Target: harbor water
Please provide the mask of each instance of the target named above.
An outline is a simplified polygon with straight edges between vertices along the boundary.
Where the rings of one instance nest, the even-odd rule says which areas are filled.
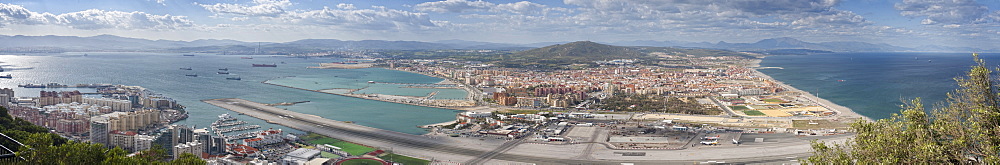
[[[267,128],[283,129],[287,132],[302,133],[274,124],[270,124],[255,118],[234,114],[230,111],[201,102],[205,99],[238,98],[264,103],[311,101],[305,103],[278,107],[340,121],[351,121],[361,125],[413,134],[423,134],[427,131],[415,126],[451,121],[458,110],[423,107],[346,97],[264,84],[259,82],[270,80],[274,83],[310,89],[356,88],[369,87],[358,92],[416,96],[424,96],[438,90],[437,99],[465,98],[465,90],[455,89],[432,89],[402,88],[398,85],[382,84],[370,84],[366,81],[402,83],[439,83],[442,79],[418,74],[377,68],[357,69],[310,69],[305,67],[315,66],[322,62],[345,61],[337,58],[295,58],[283,56],[255,56],[251,59],[242,59],[238,56],[199,54],[193,56],[165,53],[103,53],[87,52],[87,57],[80,53],[0,55],[0,65],[6,70],[0,74],[11,74],[13,79],[0,79],[0,88],[13,88],[18,97],[37,97],[40,90],[78,90],[85,92],[94,90],[85,88],[19,88],[18,84],[41,84],[45,83],[78,84],[102,83],[141,86],[175,100],[186,107],[190,117],[177,123],[201,128],[208,127],[221,113],[230,113],[241,120]],[[251,64],[277,64],[279,67],[252,67]],[[229,74],[217,74],[220,69],[228,69]],[[237,76],[242,80],[226,80]],[[197,73],[197,77],[184,76]],[[179,69],[191,67],[191,71]]]

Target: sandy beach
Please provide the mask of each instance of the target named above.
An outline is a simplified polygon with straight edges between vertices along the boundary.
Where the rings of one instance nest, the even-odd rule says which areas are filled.
[[[800,96],[815,102],[821,106],[826,108],[837,112],[837,120],[854,120],[860,118],[865,120],[872,121],[872,119],[862,115],[858,114],[851,109],[834,103],[828,100],[818,97],[813,94],[793,87],[775,79],[757,70],[760,66],[761,59],[755,59],[747,66],[753,70],[755,75],[769,80],[790,91],[799,92],[804,94]]]

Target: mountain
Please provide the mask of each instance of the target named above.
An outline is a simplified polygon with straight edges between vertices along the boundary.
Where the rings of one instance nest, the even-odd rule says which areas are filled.
[[[642,40],[630,41],[618,41],[611,44],[622,46],[643,46],[666,47],[684,47],[707,48],[722,49],[738,51],[749,51],[762,52],[770,50],[815,50],[818,52],[828,51],[837,52],[886,52],[909,51],[914,51],[915,49],[884,44],[876,44],[864,42],[846,41],[848,42],[828,42],[814,43],[802,41],[794,38],[786,37],[765,39],[752,43],[730,43],[722,41],[713,44],[704,42],[699,43],[695,42],[661,41]]]
[[[435,41],[432,43],[437,43],[451,45],[455,47],[459,47],[461,49],[483,49],[504,50],[526,50],[539,47],[541,46],[533,46],[518,44],[497,43],[487,42],[474,41],[458,40],[442,40],[440,41]]]
[[[610,60],[615,59],[645,59],[653,57],[641,52],[637,48],[615,46],[597,43],[589,41],[579,41],[569,43],[553,45],[519,52],[507,55],[500,64],[509,67],[527,67],[550,68],[561,67],[571,64],[592,64],[596,61]]]
[[[587,41],[578,41],[564,44],[558,44],[524,51],[513,54],[511,57],[517,57],[531,59],[556,59],[579,60],[588,60],[592,61],[609,59],[640,58],[648,56],[634,48],[608,45]]]
[[[106,50],[151,50],[182,47],[201,46],[215,46],[228,45],[245,44],[245,42],[230,40],[198,40],[189,42],[185,41],[155,40],[122,37],[111,35],[101,35],[89,37],[63,36],[55,36],[51,35],[43,36],[28,36],[18,35],[12,36],[0,35],[0,48],[27,48],[50,47],[79,51]]]

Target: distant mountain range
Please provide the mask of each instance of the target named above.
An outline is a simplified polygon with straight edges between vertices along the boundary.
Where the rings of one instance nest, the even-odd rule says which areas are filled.
[[[965,47],[931,46],[922,46],[918,48],[912,48],[896,46],[882,43],[878,44],[863,42],[850,41],[842,42],[831,42],[811,43],[788,37],[765,39],[752,43],[734,43],[720,42],[716,43],[702,42],[657,41],[646,40],[628,41],[613,42],[608,44],[623,46],[643,46],[666,47],[682,47],[722,49],[738,51],[768,52],[772,50],[782,50],[783,52],[789,50],[815,50],[821,52],[825,51],[840,52],[940,52],[968,52],[972,51],[979,52],[1000,52],[998,49],[981,49]],[[797,51],[800,52],[808,52],[806,51]]]
[[[232,40],[217,40],[213,39],[188,41],[154,40],[122,37],[111,35],[101,35],[89,37],[63,36],[24,36],[20,35],[12,36],[0,35],[0,51],[49,49],[63,51],[142,51],[219,53],[242,54],[258,52],[272,54],[305,53],[325,51],[350,50],[423,50],[448,49],[483,49],[506,50],[525,50],[568,42],[549,42],[525,44],[514,44],[456,40],[446,40],[430,42],[412,41],[396,41],[374,40],[347,41],[332,39],[307,39],[282,43],[260,42],[247,42]],[[876,44],[864,42],[830,42],[812,43],[799,40],[792,38],[784,37],[767,39],[752,43],[734,43],[720,42],[716,43],[642,40],[613,42],[604,44],[620,46],[641,46],[721,49],[739,51],[767,52],[771,50],[809,50],[841,52],[889,52],[912,51],[965,52],[973,51],[980,52],[1000,52],[996,49],[979,49],[963,47],[932,46],[922,46],[918,48],[911,48],[895,46],[887,44]],[[796,51],[800,52],[814,52],[812,51]]]
[[[643,48],[634,47],[615,46],[597,43],[589,41],[578,41],[569,43],[552,45],[518,52],[504,56],[497,64],[505,67],[520,68],[556,68],[565,67],[571,64],[593,65],[595,61],[601,61],[619,59],[650,59],[655,57],[639,50]]]

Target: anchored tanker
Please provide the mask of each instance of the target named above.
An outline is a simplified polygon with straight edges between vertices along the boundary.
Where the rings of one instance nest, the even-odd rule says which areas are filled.
[[[252,64],[253,67],[275,67],[278,65],[274,64]]]

